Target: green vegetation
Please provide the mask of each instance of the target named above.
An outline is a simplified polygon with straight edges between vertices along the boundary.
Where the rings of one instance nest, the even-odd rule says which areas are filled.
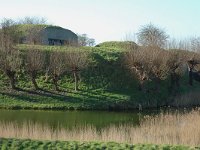
[[[121,75],[125,73],[124,72],[120,65],[120,54],[122,54],[122,50],[116,50],[100,48],[92,48],[84,47],[80,50],[85,50],[91,53],[91,61],[92,65],[89,65],[89,67],[81,73],[81,82],[79,82],[79,91],[75,92],[73,89],[74,83],[72,74],[69,72],[59,81],[59,85],[63,92],[55,92],[52,83],[52,79],[50,79],[46,82],[44,79],[45,75],[37,76],[37,82],[40,88],[48,91],[32,91],[33,87],[28,76],[21,72],[18,73],[19,79],[16,86],[29,91],[18,91],[2,90],[0,95],[1,99],[1,108],[19,108],[26,109],[30,108],[37,109],[108,109],[117,106],[121,107],[122,106],[126,107],[126,102],[127,104],[130,98],[126,93],[116,92],[115,94],[113,91],[120,88],[124,85],[123,81],[127,80]],[[49,46],[33,46],[35,48],[46,51],[53,51],[55,50],[66,51],[70,48],[65,47]],[[4,89],[8,84],[8,79],[1,73],[1,88]],[[16,48],[18,48],[23,52],[33,47],[26,45],[20,45]],[[120,77],[117,79],[113,77],[116,75]],[[118,87],[114,86],[118,83]],[[129,81],[125,82],[128,83]]]
[[[98,47],[107,48],[122,49],[127,49],[127,47],[133,47],[137,48],[139,46],[137,44],[131,41],[107,41],[109,42],[104,42],[97,45],[95,46]]]
[[[128,41],[124,42],[108,42],[102,43],[94,47],[80,47],[70,47],[70,41],[66,41],[69,45],[64,47],[58,46],[39,46],[41,36],[38,34],[43,25],[37,25],[38,29],[30,25],[24,25],[20,26],[9,20],[5,20],[1,23],[0,38],[0,79],[0,108],[13,109],[33,109],[94,110],[100,109],[111,110],[120,110],[149,108],[167,106],[195,106],[200,104],[197,100],[199,96],[197,92],[200,88],[194,81],[200,82],[199,66],[200,62],[199,47],[190,42],[192,46],[184,50],[180,47],[176,48],[170,46],[166,47],[168,36],[163,30],[152,25],[143,26],[138,33],[138,41],[140,46],[133,42]],[[84,143],[87,141],[108,141],[135,143],[150,143],[161,144],[165,143],[172,144],[182,144],[197,145],[199,141],[195,141],[199,135],[195,127],[199,125],[197,117],[199,113],[193,112],[187,117],[169,114],[157,116],[154,118],[145,117],[146,121],[141,122],[139,126],[135,127],[129,126],[111,126],[105,130],[100,131],[89,126],[85,130],[81,129],[74,132],[69,130],[46,128],[46,130],[38,125],[32,126],[28,125],[30,129],[23,125],[21,129],[13,124],[8,125],[2,124],[1,137],[7,137],[20,138],[24,136],[33,139],[41,139],[41,134],[51,140],[75,140],[83,141],[83,143],[77,142],[60,142],[38,141],[11,139],[1,139],[0,142],[2,149],[21,149],[25,148],[36,149],[190,149],[189,147],[179,146],[137,145],[133,145],[113,143],[102,143],[96,142]],[[26,38],[28,45],[17,45],[28,32]],[[14,133],[23,133],[23,136]],[[192,123],[192,125],[184,123],[186,122]],[[89,42],[92,45],[93,40]],[[187,74],[188,67],[189,78]],[[34,132],[29,129],[36,130]],[[140,142],[132,142],[135,140]],[[186,51],[193,50],[193,52]]]
[[[33,30],[35,28],[42,29],[49,26],[50,25],[46,25],[40,24],[42,25],[27,24],[19,24],[21,25],[16,25],[16,27],[18,31],[19,33],[20,31],[21,36],[27,36],[28,32],[30,32],[30,30]]]
[[[48,53],[52,51],[62,51],[64,52],[73,50],[86,51],[90,54],[90,59],[88,67],[80,72],[78,84],[79,91],[74,91],[74,78],[72,72],[69,70],[61,77],[58,83],[60,91],[55,91],[53,82],[51,76],[46,80],[45,74],[40,71],[36,78],[37,83],[41,90],[35,91],[29,76],[23,69],[17,73],[17,86],[20,90],[9,90],[7,87],[9,86],[8,79],[5,74],[1,73],[0,82],[1,87],[0,96],[0,107],[8,109],[67,109],[71,110],[93,109],[111,110],[116,109],[131,109],[138,108],[139,103],[144,107],[158,107],[172,104],[174,96],[169,92],[170,78],[161,81],[160,92],[154,92],[144,93],[138,90],[138,81],[124,66],[122,62],[123,54],[125,50],[120,48],[90,47],[73,48],[54,46],[42,46],[18,45],[16,48],[20,50],[23,55],[28,49],[37,49]],[[188,93],[190,91],[198,90],[199,88],[198,84],[194,84],[192,87],[188,85],[188,76],[186,75],[180,79],[180,88],[177,92],[180,94]],[[147,85],[153,88],[155,83],[148,80]]]
[[[42,150],[43,149],[48,150],[57,149],[80,150],[90,150],[103,149],[108,150],[113,149],[118,150],[122,149],[127,150],[134,150],[132,149],[141,150],[158,150],[156,149],[163,150],[188,150],[199,149],[198,147],[194,148],[187,146],[177,146],[163,145],[143,144],[129,145],[131,144],[121,144],[113,142],[107,142],[109,143],[101,142],[86,142],[64,141],[42,141],[30,140],[10,139],[6,139],[2,138],[4,139],[0,139],[0,146],[2,150],[14,149],[18,150],[27,149],[38,149]]]
[[[192,87],[193,81],[193,73],[195,80],[200,80],[200,76],[194,71],[200,56],[195,52],[184,51],[179,48],[176,50],[165,50],[162,48],[166,43],[168,36],[160,29],[151,25],[144,26],[140,31],[138,36],[141,46],[129,41],[123,42],[108,42],[102,43],[94,47],[46,46],[35,45],[40,37],[34,35],[41,30],[33,30],[31,26],[45,27],[42,25],[16,25],[10,20],[6,20],[1,23],[0,39],[3,41],[0,46],[0,108],[15,109],[68,109],[72,110],[76,109],[99,109],[104,110],[134,109],[139,107],[146,108],[166,106],[170,105],[175,106],[179,106],[182,101],[177,101],[177,95],[181,95],[186,94],[191,91],[197,91],[200,87],[195,83]],[[30,37],[27,37],[30,45],[18,45],[20,38],[21,31],[26,29],[30,31]],[[188,76],[186,72],[187,64],[190,69],[190,85],[188,85]],[[183,102],[185,106],[199,105],[195,102],[191,101],[187,103]],[[189,61],[190,57],[194,60]],[[22,30],[18,29],[22,26]]]

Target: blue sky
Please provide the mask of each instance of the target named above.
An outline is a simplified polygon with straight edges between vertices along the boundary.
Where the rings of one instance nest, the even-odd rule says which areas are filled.
[[[117,40],[121,40],[125,39],[126,35],[131,34],[138,31],[141,25],[152,23],[160,27],[165,29],[168,34],[172,37],[179,38],[186,38],[192,36],[200,36],[200,0],[5,0],[0,0],[0,18],[6,17],[15,19],[24,17],[25,16],[39,16],[47,18],[50,23],[64,27],[69,29],[77,33],[86,33],[90,37],[94,38],[97,43],[105,41]]]

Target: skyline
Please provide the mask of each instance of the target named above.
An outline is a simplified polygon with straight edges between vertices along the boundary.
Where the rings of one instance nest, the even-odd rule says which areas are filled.
[[[171,38],[175,38],[179,39],[194,36],[200,36],[200,31],[198,28],[200,25],[200,21],[197,19],[200,18],[200,11],[197,6],[200,6],[200,1],[196,0],[183,0],[175,0],[177,1],[170,0],[166,1],[162,0],[150,0],[152,1],[142,0],[139,1],[135,0],[128,0],[124,1],[120,0],[63,0],[56,1],[50,0],[45,0],[41,1],[37,0],[32,1],[18,0],[10,0],[4,1],[0,0],[1,4],[0,14],[0,19],[5,18],[17,19],[22,18],[26,16],[32,16],[45,17],[50,24],[57,25],[71,30],[76,33],[81,34],[87,34],[90,38],[94,38],[97,44],[101,42],[108,41],[122,40],[126,38],[126,35],[132,34],[138,32],[139,28],[143,25],[151,23],[161,28],[165,29],[166,33],[170,35]]]

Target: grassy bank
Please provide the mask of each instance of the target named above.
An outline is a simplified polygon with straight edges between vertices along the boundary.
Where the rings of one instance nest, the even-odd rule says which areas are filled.
[[[191,96],[193,91],[197,94],[200,87],[196,82],[193,87],[188,85],[188,78],[187,74],[180,79],[180,88],[174,93],[172,93],[168,90],[170,85],[170,79],[168,79],[161,81],[160,92],[153,91],[153,90],[147,93],[138,90],[138,82],[128,70],[124,66],[122,62],[122,56],[126,45],[133,46],[133,43],[113,42],[105,42],[107,43],[101,44],[97,47],[83,47],[79,49],[89,52],[91,57],[90,65],[80,73],[78,86],[79,90],[75,93],[74,88],[74,83],[73,74],[69,72],[62,76],[58,83],[61,90],[58,92],[54,90],[54,86],[51,78],[45,79],[44,73],[40,73],[37,77],[36,80],[41,90],[35,91],[29,77],[23,69],[17,73],[17,84],[18,90],[9,90],[9,79],[2,73],[0,73],[0,108],[11,109],[32,109],[77,110],[88,110],[97,109],[101,110],[138,109],[139,104],[144,108],[148,108],[172,105],[175,106],[188,106],[199,105],[198,96],[192,98]],[[48,46],[35,46],[35,48],[44,51],[52,51],[56,50],[67,51],[68,47]],[[31,47],[28,45],[18,45],[18,47],[22,53]],[[152,90],[155,85],[150,81],[146,83]],[[182,96],[180,101],[178,96]],[[190,97],[190,101],[186,100]],[[190,92],[190,95],[186,95]]]
[[[57,149],[62,150],[66,149],[71,150],[93,150],[102,149],[109,150],[113,149],[118,150],[124,149],[122,150],[134,150],[132,149],[141,150],[147,149],[150,150],[158,150],[156,149],[163,150],[189,150],[200,149],[187,146],[175,146],[163,145],[143,144],[129,145],[131,144],[123,144],[111,142],[107,143],[101,142],[76,142],[52,141],[44,141],[28,140],[10,139],[6,139],[2,138],[4,139],[0,139],[0,148],[3,150],[14,149],[18,150],[27,149],[37,149],[44,150],[42,149],[48,150]]]
[[[111,141],[118,142],[133,144],[141,143],[156,144],[182,145],[198,146],[200,145],[200,110],[194,110],[190,112],[180,113],[172,113],[160,114],[156,116],[150,117],[145,117],[140,123],[137,127],[131,124],[112,125],[99,129],[93,126],[89,125],[77,126],[73,128],[69,128],[61,127],[53,128],[49,126],[36,123],[32,122],[25,122],[21,124],[12,123],[6,122],[0,122],[0,136],[4,138],[10,138],[40,140],[49,140],[53,141],[57,140],[66,141],[75,141],[88,142],[92,141],[111,142]]]

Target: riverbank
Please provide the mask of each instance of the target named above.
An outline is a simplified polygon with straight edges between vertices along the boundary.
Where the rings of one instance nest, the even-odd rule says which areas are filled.
[[[107,110],[111,111],[130,110],[149,110],[164,109],[169,107],[174,108],[194,108],[200,105],[199,97],[200,95],[198,91],[193,87],[194,91],[179,95],[175,97],[170,97],[167,99],[162,98],[162,93],[154,95],[143,95],[139,92],[132,93],[136,96],[134,97],[125,93],[115,93],[112,91],[107,91],[102,89],[90,90],[80,90],[74,93],[73,89],[69,89],[65,92],[60,92],[48,90],[21,90],[23,89],[15,90],[6,90],[1,87],[0,90],[0,109],[9,109],[18,110],[22,109],[29,110]],[[154,97],[158,95],[158,97]]]
[[[135,144],[137,145],[126,144],[111,142],[86,142],[66,141],[43,141],[24,139],[25,140],[19,139],[9,139],[1,138],[0,141],[0,147],[2,150],[11,149],[39,149],[43,150],[58,149],[66,149],[73,150],[80,149],[78,150],[83,150],[105,149],[116,149],[114,150],[121,149],[131,150],[135,149],[139,150],[150,149],[169,150],[190,150],[199,149],[198,147],[194,148],[195,147],[183,146],[177,146],[163,145],[143,144]]]
[[[2,89],[0,92],[0,108],[3,109],[13,109],[46,110],[120,110],[137,109],[137,104],[133,104],[133,102],[129,100],[129,96],[127,95],[117,94],[100,90],[92,90],[88,91],[80,90],[76,92],[72,91],[74,90],[69,91],[69,88],[67,92],[62,92],[48,91],[40,90],[36,91],[30,90],[23,91],[25,90],[7,90],[3,91]]]

